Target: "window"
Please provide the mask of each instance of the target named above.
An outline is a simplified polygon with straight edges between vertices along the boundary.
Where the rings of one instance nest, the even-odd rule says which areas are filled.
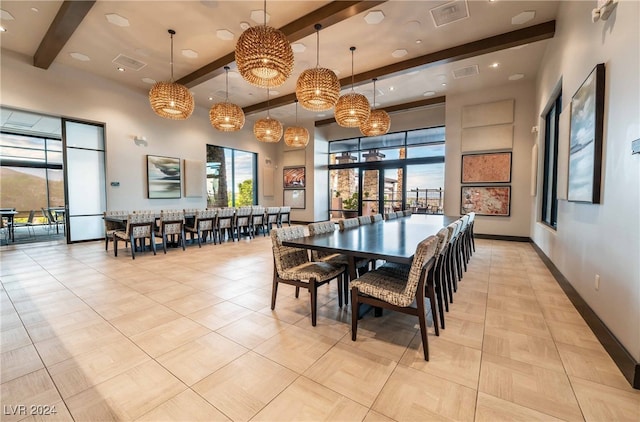
[[[545,122],[544,157],[543,191],[542,200],[542,222],[555,229],[557,228],[557,166],[559,118],[561,110],[561,93],[559,93],[544,116]]]
[[[257,154],[249,152],[211,145],[207,145],[207,205],[211,207],[236,207],[257,204]]]

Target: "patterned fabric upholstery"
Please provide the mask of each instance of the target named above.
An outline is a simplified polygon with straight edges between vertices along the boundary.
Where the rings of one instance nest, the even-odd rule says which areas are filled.
[[[261,206],[252,206],[252,219],[251,224],[254,235],[257,233],[259,227],[262,229],[264,235],[266,236],[265,223],[265,208]]]
[[[411,265],[391,262],[387,262],[377,269],[377,270],[405,280],[407,279],[410,271]],[[447,245],[449,233],[447,228],[443,226],[436,235],[438,240],[435,254],[437,261],[443,258],[442,255]]]
[[[331,221],[312,223],[307,226],[311,237],[312,236],[323,234],[330,233],[336,230],[336,226],[334,222]],[[328,259],[339,256],[341,254],[337,254],[323,251],[311,250],[311,257],[312,261],[319,261]],[[341,263],[342,264],[346,264],[346,261]]]
[[[412,210],[408,209],[406,210],[404,210],[404,216],[408,216],[412,215]]]
[[[245,227],[249,226],[250,222],[251,215],[252,209],[251,207],[239,207],[241,208],[237,208],[235,213],[236,217],[236,226],[239,227]]]
[[[269,230],[274,226],[278,226],[279,215],[280,209],[279,207],[268,207],[266,210],[267,219],[266,223]]]
[[[234,216],[235,212],[235,208],[220,208],[217,213],[218,229],[224,229],[231,228],[232,224],[232,220]]]
[[[437,249],[439,240],[437,236],[431,236],[418,244],[408,276],[406,280],[397,277],[385,271],[375,270],[366,273],[351,283],[352,288],[356,287],[360,292],[397,306],[402,307],[408,307],[415,299],[416,291],[420,278],[423,265],[429,261],[434,255]]]
[[[134,239],[146,238],[151,236],[151,226],[149,225],[132,227],[133,224],[142,223],[151,223],[155,222],[155,214],[149,213],[134,213],[128,215],[126,229],[125,231],[117,230],[114,233],[115,236],[125,240],[129,240],[132,231]]]
[[[385,220],[392,220],[397,218],[397,216],[396,212],[390,212],[386,214],[385,215]]]
[[[360,224],[358,218],[350,218],[348,219],[343,219],[339,220],[339,226],[341,231],[345,231],[343,230],[348,229],[359,227]]]
[[[193,227],[187,229],[198,231],[198,230],[203,231],[208,231],[212,230],[213,226],[213,220],[216,215],[216,209],[206,209],[202,210],[196,210],[196,215]]]
[[[290,225],[290,215],[291,207],[287,206],[281,206],[279,212],[279,224],[277,224],[281,227],[283,223],[286,223]]]
[[[107,221],[105,218],[104,222],[105,226],[105,231],[106,235],[112,236],[115,231],[122,228],[122,223],[111,221]],[[103,214],[104,217],[112,217],[125,218],[129,215],[128,211],[111,210],[113,211],[105,211]]]
[[[358,219],[360,225],[367,224],[371,224],[372,222],[372,217],[369,215],[365,215],[367,216],[359,216]]]
[[[383,221],[383,217],[382,214],[376,214],[372,216],[372,222],[376,222]]]
[[[168,235],[178,234],[182,234],[182,230],[184,222],[184,211],[178,210],[168,210],[161,212],[160,220],[164,229],[164,233]],[[165,222],[175,222],[173,223],[165,224]],[[180,223],[175,223],[178,221]]]

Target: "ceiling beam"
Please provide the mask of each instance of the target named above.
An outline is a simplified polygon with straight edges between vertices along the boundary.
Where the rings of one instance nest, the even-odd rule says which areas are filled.
[[[79,1],[74,1],[68,0],[63,2],[59,10],[42,40],[33,58],[33,66],[47,70],[59,53],[95,3],[95,0]]]
[[[555,20],[490,37],[435,52],[354,75],[353,78],[354,84],[369,82],[374,78],[383,79],[384,77],[395,76],[411,71],[425,69],[432,66],[440,65],[465,59],[521,45],[552,38],[555,33]],[[245,116],[279,106],[287,105],[295,101],[295,93],[271,99],[267,101],[248,106],[243,108]],[[352,80],[351,76],[340,79],[340,87],[349,86]]]
[[[385,111],[390,114],[411,109],[446,103],[446,96],[440,96],[427,99],[423,99],[411,102],[393,105],[387,107],[377,108]],[[336,122],[334,118],[327,119],[321,120],[315,122],[315,127],[323,126],[334,123]]]
[[[378,6],[388,0],[376,0],[374,1],[334,1],[278,29],[284,33],[284,34],[290,42],[295,42],[315,32],[314,24],[320,23],[325,28],[342,21],[369,9]],[[176,82],[191,88],[207,81],[220,74],[224,73],[223,67],[235,61],[235,52],[231,52],[211,62],[191,73],[181,78]]]

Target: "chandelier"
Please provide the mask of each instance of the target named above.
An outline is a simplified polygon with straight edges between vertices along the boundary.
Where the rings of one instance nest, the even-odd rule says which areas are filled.
[[[329,69],[319,67],[319,32],[321,28],[321,24],[314,25],[317,35],[317,63],[316,68],[307,69],[301,73],[297,81],[296,88],[296,96],[303,108],[312,111],[323,111],[332,108],[338,100],[340,92],[340,83],[335,73]]]
[[[370,112],[371,112],[369,103],[365,96],[355,92],[353,87],[354,83],[353,66],[353,55],[356,47],[350,47],[352,55],[352,79],[351,92],[341,96],[335,106],[334,115],[338,124],[343,127],[358,127],[369,118]]]
[[[368,136],[376,136],[388,133],[390,126],[390,118],[387,112],[383,110],[379,110],[375,109],[376,83],[377,79],[373,78],[373,108],[368,119],[360,125],[360,130],[363,135]]]
[[[169,82],[156,82],[149,92],[149,99],[151,107],[156,114],[164,118],[176,120],[184,120],[190,117],[194,109],[194,100],[192,94],[186,86],[173,82],[173,36],[176,32],[170,28],[168,32],[171,38],[171,78]]]
[[[267,108],[267,117],[259,120],[254,124],[253,131],[255,136],[258,141],[268,143],[275,143],[279,142],[283,134],[283,129],[282,125],[278,120],[269,118],[269,108]],[[267,88],[267,107],[269,107],[269,91]]]
[[[281,86],[291,74],[294,64],[294,56],[290,43],[284,34],[279,30],[266,25],[266,0],[264,0],[264,25],[250,27],[241,34],[236,45],[235,58],[239,72],[246,81],[252,85],[264,88],[269,88]]]
[[[245,120],[245,116],[242,108],[235,104],[228,102],[228,78],[229,66],[224,67],[226,74],[226,91],[225,102],[214,104],[211,108],[209,113],[211,125],[216,129],[220,131],[227,132],[238,131],[244,126]]]
[[[309,133],[307,129],[298,125],[298,112],[297,108],[298,102],[296,99],[296,126],[289,127],[285,130],[284,137],[285,144],[290,147],[300,148],[308,146],[309,141]]]

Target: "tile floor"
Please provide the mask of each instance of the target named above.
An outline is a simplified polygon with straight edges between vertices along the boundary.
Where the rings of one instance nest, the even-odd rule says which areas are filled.
[[[272,255],[268,236],[239,242],[171,250],[166,254],[140,253],[134,262],[124,250],[117,259],[101,243],[32,245],[1,249],[1,400],[3,421],[33,420],[258,421],[319,420],[392,421],[463,420],[467,421],[536,420],[638,421],[640,417],[640,391],[633,391],[529,244],[478,240],[477,249],[446,317],[447,328],[437,338],[430,326],[431,361],[424,362],[415,318],[387,312],[381,319],[368,314],[360,323],[357,342],[351,342],[349,308],[338,309],[335,282],[320,289],[318,326],[311,327],[306,293],[295,299],[292,286],[281,285],[275,311],[270,310]],[[37,415],[55,407],[56,415]]]

